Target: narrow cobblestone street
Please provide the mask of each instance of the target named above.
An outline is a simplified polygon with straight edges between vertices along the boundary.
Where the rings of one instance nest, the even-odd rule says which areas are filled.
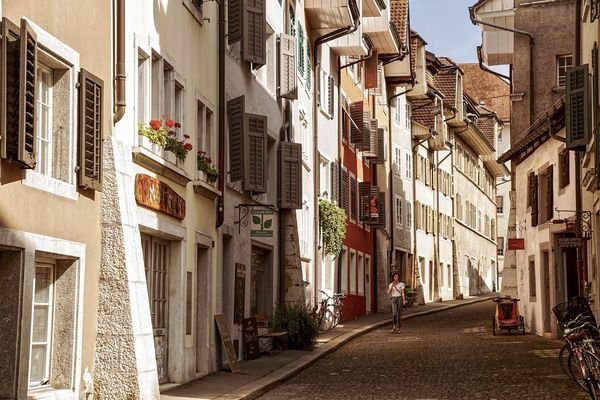
[[[260,399],[401,399],[499,399],[586,399],[586,394],[563,374],[558,363],[557,355],[562,343],[556,340],[547,340],[535,335],[503,332],[498,337],[491,334],[491,321],[494,311],[494,303],[487,301],[403,322],[402,333],[398,335],[390,333],[388,326],[371,332],[354,340],[282,385],[263,395]]]

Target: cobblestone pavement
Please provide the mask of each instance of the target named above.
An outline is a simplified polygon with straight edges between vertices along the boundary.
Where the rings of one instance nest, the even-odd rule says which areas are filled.
[[[355,339],[286,382],[260,397],[261,400],[280,399],[329,399],[399,399],[406,400],[477,399],[496,400],[587,399],[586,393],[563,374],[558,363],[558,351],[562,345],[561,341],[544,339],[536,335],[504,332],[497,336],[491,334],[491,323],[495,305],[490,301],[478,303],[404,321],[401,334],[390,334],[390,326],[373,331]]]

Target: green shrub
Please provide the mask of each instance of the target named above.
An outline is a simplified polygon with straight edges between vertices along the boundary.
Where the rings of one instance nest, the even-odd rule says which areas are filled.
[[[271,318],[271,327],[276,330],[281,331],[287,331],[288,348],[306,350],[310,349],[314,346],[318,332],[317,325],[314,314],[310,308],[303,304],[294,304],[292,305],[284,305],[277,308]]]

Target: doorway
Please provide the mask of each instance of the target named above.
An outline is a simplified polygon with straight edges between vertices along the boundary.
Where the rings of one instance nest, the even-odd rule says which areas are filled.
[[[550,269],[549,252],[543,250],[541,259],[542,263],[541,268],[541,282],[544,293],[542,295],[542,313],[544,332],[551,332],[551,317],[550,294],[550,280],[549,273]]]
[[[196,355],[195,359],[196,365],[196,374],[202,374],[207,373],[209,368],[209,360],[210,356],[207,351],[209,347],[208,336],[208,311],[210,308],[210,273],[210,248],[199,245],[197,247],[196,274],[196,311],[195,315],[196,327],[196,334],[195,338],[196,350]],[[210,320],[212,325],[212,318]]]

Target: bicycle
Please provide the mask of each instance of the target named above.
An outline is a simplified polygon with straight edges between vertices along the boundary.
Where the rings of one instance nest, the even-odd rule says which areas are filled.
[[[568,369],[570,377],[575,380],[578,384],[588,392],[593,400],[597,400],[600,393],[600,360],[596,346],[596,340],[591,336],[598,333],[598,329],[588,322],[584,323],[573,328],[567,328],[563,337],[566,341],[570,350],[568,358]]]
[[[341,311],[343,306],[343,302],[346,296],[344,293],[335,293],[332,298],[333,298],[333,303],[329,304],[330,307],[332,307],[333,319],[333,326],[331,327],[335,327],[341,322],[342,316],[342,315]]]
[[[329,301],[331,298],[325,291],[319,290],[325,297],[320,300],[318,309],[316,309],[316,319],[318,332],[321,334],[326,332],[333,327],[334,319],[334,315],[329,308]]]

